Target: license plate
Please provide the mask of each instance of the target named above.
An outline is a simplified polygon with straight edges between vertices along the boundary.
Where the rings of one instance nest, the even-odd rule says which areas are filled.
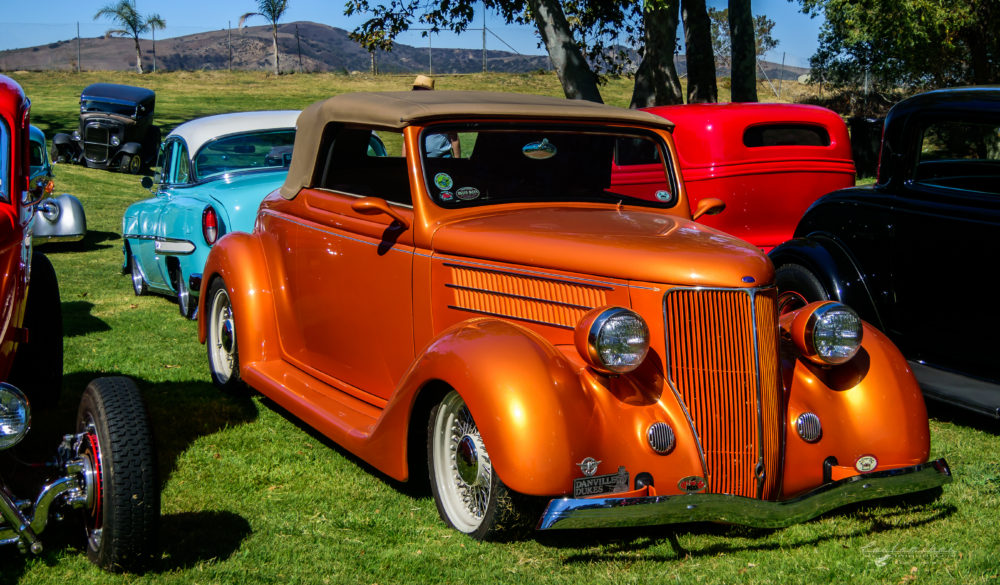
[[[627,491],[629,488],[629,475],[624,466],[619,468],[617,473],[580,478],[574,479],[574,498],[578,498]]]

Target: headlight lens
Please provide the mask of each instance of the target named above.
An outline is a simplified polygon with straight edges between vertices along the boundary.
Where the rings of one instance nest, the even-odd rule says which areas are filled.
[[[30,406],[24,394],[14,386],[6,383],[0,383],[0,450],[8,449],[21,441],[30,428]]]
[[[631,310],[620,307],[596,309],[587,314],[577,327],[575,338],[578,351],[591,366],[602,372],[619,374],[629,372],[635,369],[642,363],[649,349],[649,330],[643,318]]]
[[[810,304],[804,307],[794,319],[791,330],[796,343],[804,355],[816,363],[834,365],[845,363],[854,357],[861,347],[863,329],[861,320],[853,310],[840,303],[828,301]]]
[[[117,136],[112,136],[111,139],[111,145],[114,146],[119,146],[121,142],[120,138]]]

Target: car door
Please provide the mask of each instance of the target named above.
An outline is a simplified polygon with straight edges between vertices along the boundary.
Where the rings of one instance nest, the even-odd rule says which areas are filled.
[[[895,295],[890,333],[909,359],[987,379],[1000,380],[995,360],[1000,350],[1000,342],[995,334],[1000,325],[1000,313],[990,307],[995,296],[996,264],[1000,249],[1000,119],[990,122],[980,117],[967,128],[960,120],[947,124],[923,123],[917,134],[920,143],[912,175],[897,198],[894,214],[897,236],[893,245],[893,290]],[[975,144],[986,136],[991,145]]]
[[[156,288],[171,288],[164,258],[155,251],[155,238],[163,238],[165,234],[164,215],[170,212],[170,203],[174,190],[186,186],[189,182],[189,163],[186,146],[182,139],[174,137],[168,139],[163,146],[160,158],[160,184],[154,198],[140,208],[137,217],[138,222],[137,233],[146,236],[131,243],[133,252],[138,258],[148,284]]]
[[[388,214],[358,208],[358,202],[378,200],[410,226],[414,220],[404,158],[397,156],[385,158],[367,149],[368,138],[354,142],[359,151],[346,152],[348,139],[339,139],[339,151],[323,158],[329,162],[320,187],[300,191],[288,214],[265,211],[260,218],[262,235],[279,257],[280,268],[270,272],[281,277],[281,284],[274,283],[278,296],[278,328],[284,359],[305,371],[362,398],[387,399],[414,357],[412,322],[412,280],[414,249],[412,231]]]

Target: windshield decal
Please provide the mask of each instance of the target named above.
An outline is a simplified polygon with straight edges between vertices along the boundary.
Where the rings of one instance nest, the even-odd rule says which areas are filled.
[[[434,184],[440,189],[446,191],[452,188],[454,183],[452,178],[446,173],[440,172],[442,173],[437,173],[434,177]]]
[[[468,186],[459,188],[455,193],[455,195],[458,199],[467,201],[476,199],[480,196],[480,192],[477,188]]]
[[[539,142],[532,142],[522,147],[522,153],[529,158],[539,160],[544,160],[553,157],[557,152],[557,148],[546,139]]]

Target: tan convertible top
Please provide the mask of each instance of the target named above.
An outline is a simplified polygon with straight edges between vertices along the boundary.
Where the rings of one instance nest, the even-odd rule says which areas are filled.
[[[674,123],[659,116],[640,111],[615,107],[584,101],[533,95],[470,91],[440,91],[363,92],[338,95],[315,103],[304,110],[298,119],[293,158],[286,181],[280,190],[283,197],[293,198],[302,187],[310,186],[324,129],[331,122],[354,124],[397,130],[410,125],[445,119],[472,118],[536,118],[542,120],[577,120],[632,124],[670,129]]]

